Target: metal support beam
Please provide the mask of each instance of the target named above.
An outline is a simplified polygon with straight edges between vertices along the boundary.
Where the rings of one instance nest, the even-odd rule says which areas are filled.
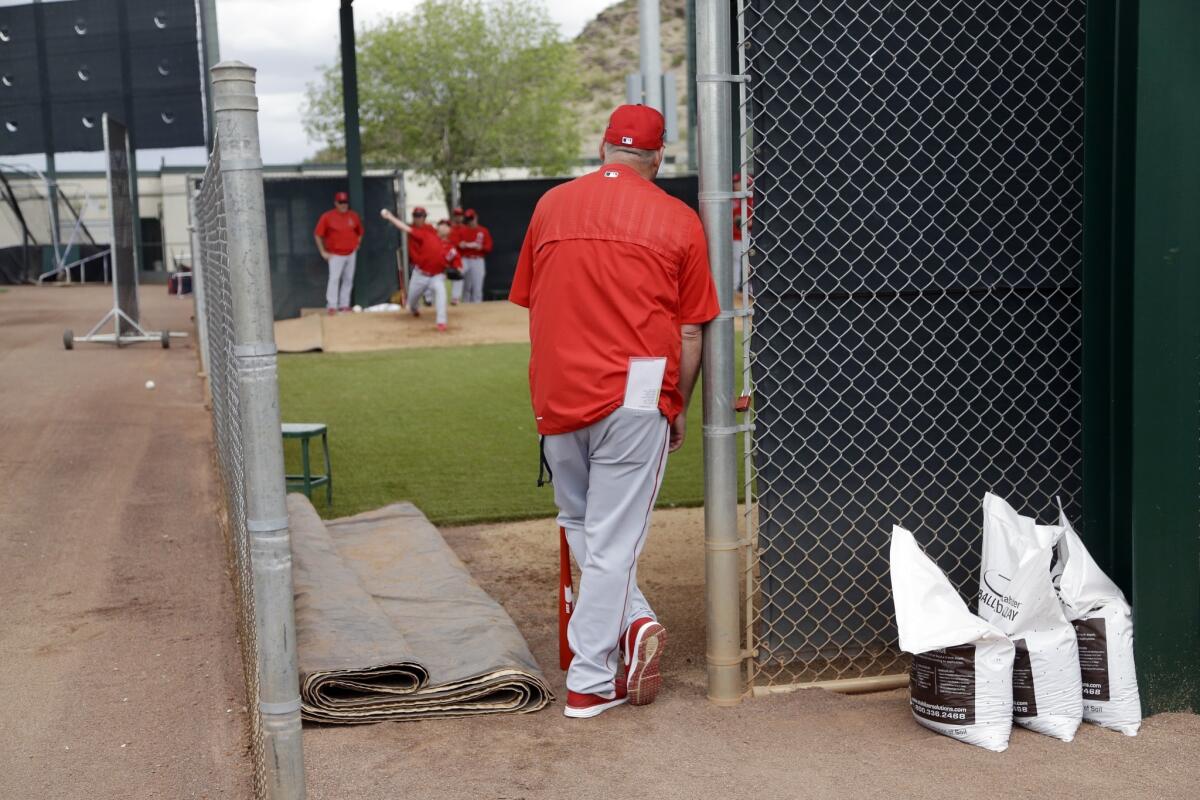
[[[1194,82],[1200,71],[1200,7],[1192,0],[1141,0],[1137,28],[1136,111],[1136,147],[1132,261],[1128,263],[1131,292],[1123,299],[1132,305],[1131,466],[1133,603],[1137,662],[1142,701],[1149,712],[1200,710],[1200,685],[1195,676],[1200,657],[1200,507],[1196,494],[1200,481],[1200,225],[1200,154],[1194,145],[1200,128],[1200,105],[1196,101]]]
[[[646,105],[650,106],[665,114],[662,81],[660,13],[658,0],[638,0],[640,60],[640,69]]]
[[[724,75],[730,80],[707,80],[697,85],[697,106],[699,149],[699,205],[708,243],[710,264],[722,314],[705,327],[703,361],[706,576],[708,697],[718,705],[735,705],[744,694],[740,637],[739,593],[741,574],[741,558],[737,527],[738,457],[735,410],[733,293],[731,210],[732,166],[731,37],[729,0],[696,0],[696,47],[698,72],[709,76]]]
[[[686,82],[687,112],[687,160],[689,174],[698,172],[697,137],[696,51],[696,35],[695,8],[696,0],[686,0],[685,7],[686,45]]]
[[[210,71],[220,60],[219,38],[216,7],[216,0],[199,0],[205,100],[206,106],[206,148],[211,150],[213,142],[213,133],[215,129],[215,122],[213,114],[213,105],[211,75]]]
[[[66,254],[59,254],[60,240],[60,226],[55,145],[53,137],[53,127],[50,103],[42,102],[42,125],[45,150],[45,174],[50,220],[51,245],[54,252],[55,268],[61,265]],[[49,96],[48,60],[46,50],[44,13],[41,7],[43,0],[34,0],[34,26],[37,51],[37,65],[39,80],[39,90],[43,98]],[[66,281],[70,283],[70,272],[66,271]],[[43,270],[39,266],[39,273]]]
[[[351,208],[361,215],[365,213],[363,178],[356,57],[355,33],[352,0],[341,0],[340,19],[342,82],[344,105],[344,135],[348,190]]]

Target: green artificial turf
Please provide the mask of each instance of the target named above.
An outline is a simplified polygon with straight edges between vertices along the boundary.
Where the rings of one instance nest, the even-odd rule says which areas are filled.
[[[279,368],[282,418],[286,422],[323,422],[328,425],[334,480],[333,508],[325,507],[323,487],[314,492],[314,503],[324,518],[345,516],[404,500],[412,501],[436,524],[457,524],[549,516],[555,513],[552,487],[537,488],[538,442],[529,399],[527,376],[528,344],[381,351],[368,353],[280,355]],[[660,507],[699,505],[703,501],[701,407],[699,386],[688,419],[688,436],[682,449],[671,456],[659,503]],[[289,441],[286,446],[288,472],[299,471],[298,443]]]

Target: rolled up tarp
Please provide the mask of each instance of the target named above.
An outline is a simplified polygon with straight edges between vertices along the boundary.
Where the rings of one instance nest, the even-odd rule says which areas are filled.
[[[436,529],[413,504],[404,503],[325,523],[302,494],[288,496],[292,546],[295,607],[303,718],[322,723],[353,724],[390,720],[533,712],[552,702],[554,698],[522,635],[503,608],[481,589]]]

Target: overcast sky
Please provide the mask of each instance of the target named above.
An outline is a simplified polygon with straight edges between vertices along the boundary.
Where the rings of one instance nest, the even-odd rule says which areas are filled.
[[[338,48],[338,0],[216,0],[222,59],[238,59],[258,68],[258,92],[260,100],[260,124],[264,160],[270,164],[299,163],[320,146],[307,140],[299,118],[307,84],[319,77],[320,67],[335,62]],[[542,0],[567,37],[575,37],[589,20],[617,0]],[[405,13],[417,5],[418,0],[354,0],[356,27],[383,16]],[[156,169],[160,163],[196,165],[204,162],[203,148],[139,151],[139,168]],[[99,154],[63,154],[56,159],[59,170],[101,168]],[[43,158],[19,159],[40,169]],[[0,0],[0,5],[12,5],[22,0]]]

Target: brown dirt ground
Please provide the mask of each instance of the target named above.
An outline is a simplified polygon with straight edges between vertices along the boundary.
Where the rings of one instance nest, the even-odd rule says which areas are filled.
[[[241,798],[250,795],[250,771],[244,743],[244,695],[224,547],[214,512],[216,497],[210,458],[210,428],[191,340],[173,342],[170,351],[148,343],[117,350],[111,346],[80,344],[70,353],[60,344],[64,327],[84,333],[111,304],[111,288],[10,287],[0,295],[0,557],[2,567],[0,645],[0,798]],[[147,286],[140,291],[144,321],[190,332],[191,303],[167,297],[162,286]],[[149,378],[158,384],[153,392],[143,388]]]
[[[562,716],[563,675],[557,668],[556,593],[557,533],[551,520],[444,529],[445,537],[485,589],[503,603],[529,641],[561,701],[546,710],[529,716],[387,724],[358,728],[309,728],[304,732],[310,798],[378,798],[389,797],[542,799],[592,796],[678,798],[925,798],[948,794],[964,800],[1038,796],[1086,800],[1142,797],[1192,799],[1200,796],[1200,716],[1168,713],[1149,719],[1135,740],[1085,724],[1070,745],[1023,730],[1015,730],[1008,752],[996,755],[931,733],[911,720],[904,690],[850,697],[816,690],[749,700],[734,708],[715,708],[705,699],[702,509],[658,511],[639,572],[643,587],[670,632],[663,693],[652,707],[620,707],[592,720],[568,720]]]
[[[436,332],[433,309],[422,307],[422,317],[414,318],[406,312],[369,312],[329,315],[322,309],[306,309],[301,317],[277,321],[275,327],[278,348],[284,352],[305,352],[319,347],[326,352],[349,352],[388,349],[465,346],[500,343],[523,343],[528,341],[528,316],[524,309],[507,302],[498,301],[450,307],[448,311],[448,331]]]
[[[422,307],[422,317],[414,318],[406,312],[369,312],[328,315],[324,309],[304,309],[300,317],[276,321],[275,328],[277,346],[281,352],[309,352],[317,350],[334,353],[392,349],[471,346],[488,344],[528,342],[528,315],[525,309],[504,301],[490,301],[485,303],[455,306],[448,309],[448,331],[436,332],[432,309]],[[735,320],[735,328],[741,330],[742,318]]]

